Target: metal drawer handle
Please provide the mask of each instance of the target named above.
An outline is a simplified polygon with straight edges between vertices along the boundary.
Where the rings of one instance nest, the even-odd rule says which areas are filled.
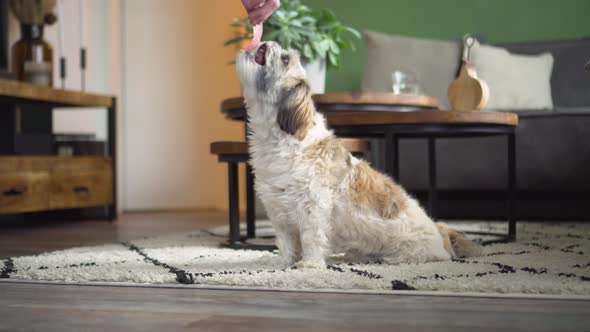
[[[76,186],[72,188],[72,191],[77,194],[80,194],[89,195],[90,191],[88,187],[84,186]]]
[[[27,187],[25,186],[18,186],[11,188],[8,190],[2,192],[2,195],[10,197],[11,196],[20,196],[24,194],[27,190]]]

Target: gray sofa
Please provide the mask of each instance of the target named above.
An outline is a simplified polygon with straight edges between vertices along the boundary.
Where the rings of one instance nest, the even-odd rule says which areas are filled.
[[[584,67],[590,55],[590,39],[532,42],[501,44],[513,53],[530,54],[550,52],[555,56],[551,84],[554,109],[545,111],[515,109],[511,111],[520,115],[520,124],[517,129],[517,171],[518,203],[517,213],[520,219],[577,219],[590,218],[590,73],[585,71]],[[487,137],[483,138],[469,138],[441,139],[437,141],[438,183],[441,190],[440,195],[439,213],[441,218],[499,218],[505,213],[502,194],[506,181],[506,146],[504,137]],[[400,182],[420,199],[424,199],[427,186],[427,149],[425,140],[407,139],[400,142]]]

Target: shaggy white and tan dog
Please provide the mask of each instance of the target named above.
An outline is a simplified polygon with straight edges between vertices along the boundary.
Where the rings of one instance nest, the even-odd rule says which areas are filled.
[[[256,177],[256,188],[275,229],[279,251],[289,264],[295,263],[299,267],[324,267],[327,254],[345,253],[345,257],[354,260],[379,258],[390,264],[449,260],[453,257],[477,255],[481,248],[441,223],[434,223],[414,199],[390,178],[374,170],[365,162],[355,158],[341,146],[335,136],[326,126],[324,117],[315,110],[304,71],[297,52],[283,49],[276,43],[268,42],[261,45],[251,53],[243,52],[238,56],[237,65],[244,93],[251,130],[249,134],[251,161]]]

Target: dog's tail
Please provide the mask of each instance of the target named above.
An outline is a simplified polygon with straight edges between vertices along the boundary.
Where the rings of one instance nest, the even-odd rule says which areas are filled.
[[[450,253],[453,258],[466,257],[480,256],[482,253],[482,249],[481,245],[473,241],[469,240],[465,238],[464,234],[458,231],[451,228],[445,223],[441,222],[437,222],[436,224],[441,235],[442,235],[445,249]]]

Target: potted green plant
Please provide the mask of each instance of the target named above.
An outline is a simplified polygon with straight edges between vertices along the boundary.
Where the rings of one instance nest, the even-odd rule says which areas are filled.
[[[299,50],[313,93],[323,93],[325,89],[325,80],[326,68],[337,68],[340,64],[341,50],[355,50],[353,39],[360,39],[360,34],[356,29],[342,24],[330,9],[313,9],[303,4],[298,0],[281,0],[281,6],[264,24],[263,28],[264,32],[262,41],[275,41],[285,48],[290,48]],[[236,28],[237,36],[225,42],[225,46],[241,43],[252,38],[252,28],[249,24],[248,17],[235,18],[231,26]]]

